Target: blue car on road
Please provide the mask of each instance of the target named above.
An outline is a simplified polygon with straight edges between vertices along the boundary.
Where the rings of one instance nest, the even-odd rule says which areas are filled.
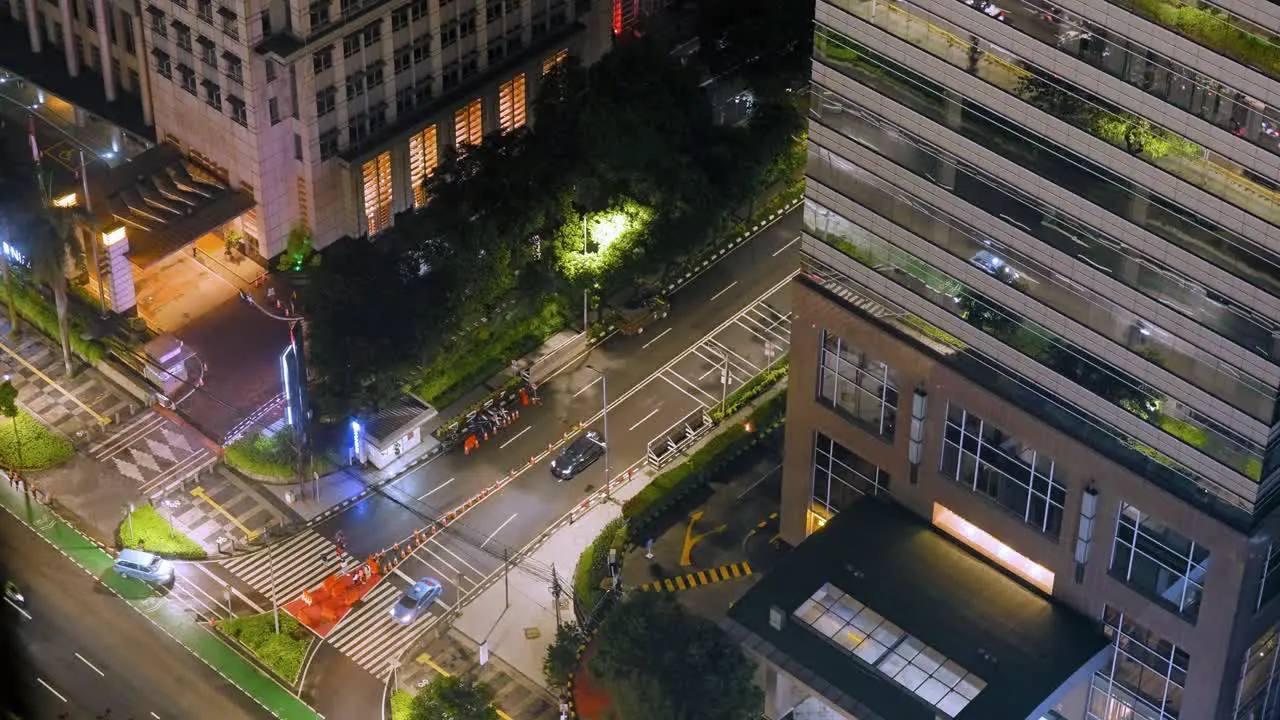
[[[408,588],[398,602],[391,607],[390,613],[396,621],[406,625],[413,623],[424,609],[440,598],[443,592],[443,588],[440,582],[427,576],[418,581]]]

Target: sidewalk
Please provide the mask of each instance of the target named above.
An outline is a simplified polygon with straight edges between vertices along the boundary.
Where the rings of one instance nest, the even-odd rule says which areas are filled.
[[[111,572],[112,556],[44,506],[35,502],[9,484],[5,475],[5,482],[0,484],[0,505],[15,518],[23,522],[72,561],[99,580],[105,587],[146,617],[160,630],[185,647],[206,664],[279,718],[306,720],[320,718],[316,712],[221,641],[207,628],[186,617],[184,613],[163,602],[157,603],[149,587]]]
[[[534,543],[542,542],[530,553],[517,561],[508,576],[510,603],[508,604],[502,575],[489,579],[491,584],[467,604],[455,621],[451,631],[477,646],[482,642],[487,643],[492,654],[500,657],[514,669],[539,686],[552,692],[560,691],[546,687],[542,666],[547,647],[554,641],[556,630],[556,613],[552,597],[550,573],[553,566],[565,593],[561,599],[560,617],[563,623],[576,621],[571,599],[574,567],[583,550],[602,530],[608,522],[621,516],[621,504],[632,497],[648,484],[653,475],[646,469],[637,472],[631,480],[613,490],[613,502],[604,502],[598,492],[591,507],[569,521],[568,516],[546,530]]]

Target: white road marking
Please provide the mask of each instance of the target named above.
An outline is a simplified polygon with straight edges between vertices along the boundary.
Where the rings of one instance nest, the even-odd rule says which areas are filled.
[[[418,497],[418,500],[421,501],[432,494],[453,482],[456,479],[452,477],[440,485],[424,494],[424,495]]]
[[[573,394],[574,399],[595,385],[599,382],[601,378],[597,377]]]
[[[665,371],[660,377],[672,386],[696,402],[699,406],[704,408],[709,407],[702,400],[690,393],[667,377]]]
[[[785,245],[773,253],[772,256],[776,257],[780,254],[785,251],[801,239],[798,237],[789,242]]]
[[[532,429],[532,425],[526,427],[518,433],[499,446],[500,449],[504,449],[520,437],[527,432]]]
[[[738,284],[738,281],[735,280],[723,289],[712,296],[708,301],[713,302],[717,299],[722,295]]]
[[[45,687],[47,690],[63,702],[65,703],[68,702],[67,698],[62,695],[58,692],[44,680],[41,678],[37,678],[38,683]]]
[[[417,582],[397,567],[393,568],[393,572],[398,576],[404,580],[412,585]]]
[[[154,718],[157,720],[160,720],[160,716],[153,712],[148,713]]]
[[[648,342],[642,345],[642,349],[646,349],[667,334],[671,332],[672,328],[667,328],[666,330],[654,337]]]
[[[431,543],[453,556],[459,563],[467,567],[478,575],[483,575],[483,573],[452,550],[437,540],[433,539]]]
[[[102,677],[105,677],[105,673],[95,666],[89,661],[77,652],[76,651],[75,656],[76,657]]]
[[[481,543],[480,548],[482,549],[504,528],[517,517],[518,513],[513,513],[508,519],[501,524]]]
[[[6,597],[5,600],[7,603],[21,614],[28,620],[32,620],[32,616],[28,613],[20,606],[13,602],[13,601]]]
[[[635,429],[658,413],[661,408],[660,404],[659,406],[653,410],[643,418],[629,428],[629,431],[634,431]]]
[[[259,613],[267,612],[266,610],[257,604],[233,585],[229,583],[206,568],[203,563],[189,563],[187,567],[193,567],[204,573],[222,586],[230,585],[232,594],[240,599]]]

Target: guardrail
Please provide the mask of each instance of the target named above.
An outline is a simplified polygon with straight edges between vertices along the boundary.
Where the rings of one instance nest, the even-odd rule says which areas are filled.
[[[693,411],[648,442],[646,453],[646,461],[651,468],[657,469],[662,467],[685,448],[710,431],[714,424],[704,407]]]

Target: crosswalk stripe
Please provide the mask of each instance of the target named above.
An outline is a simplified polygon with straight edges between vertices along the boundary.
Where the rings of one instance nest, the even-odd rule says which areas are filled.
[[[232,559],[223,563],[224,567],[241,580],[256,590],[265,594],[270,592],[274,558],[274,570],[277,593],[282,598],[288,598],[318,584],[337,569],[335,562],[321,560],[321,555],[331,556],[335,547],[329,540],[310,530],[306,530],[282,542],[272,550],[263,550],[247,556]]]
[[[376,675],[385,672],[387,663],[390,659],[398,656],[429,624],[435,614],[429,611],[409,625],[401,624],[390,615],[390,608],[399,599],[402,589],[393,583],[384,581],[368,595],[361,605],[332,632],[328,639],[333,646],[363,668]]]

